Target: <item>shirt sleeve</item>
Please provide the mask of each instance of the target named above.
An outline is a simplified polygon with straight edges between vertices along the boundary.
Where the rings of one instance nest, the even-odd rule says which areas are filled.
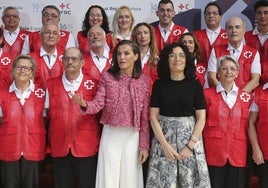
[[[217,60],[215,52],[215,51],[214,47],[212,50],[208,61],[208,65],[207,72],[217,72]]]
[[[66,49],[70,47],[76,47],[77,46],[76,43],[74,36],[73,37],[72,33],[70,33],[69,36],[66,46]]]
[[[260,75],[261,75],[261,67],[260,60],[260,56],[259,52],[257,52],[252,63],[251,68],[251,73],[256,73]]]
[[[160,94],[160,81],[158,80],[156,80],[153,85],[152,93],[151,98],[151,102],[150,107],[156,107],[160,108],[160,99],[161,101]]]
[[[197,90],[196,88],[195,103],[195,109],[197,110],[202,109],[206,109],[206,104],[204,96],[204,94],[202,86],[200,82],[196,80],[196,86]]]

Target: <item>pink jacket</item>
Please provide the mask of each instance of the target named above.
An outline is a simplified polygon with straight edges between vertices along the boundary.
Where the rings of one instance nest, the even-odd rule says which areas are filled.
[[[116,79],[109,73],[106,70],[101,76],[98,90],[95,97],[92,101],[87,102],[88,105],[85,113],[93,114],[98,112],[103,109],[101,118],[100,123],[111,126],[118,126],[117,120],[119,115],[116,113],[118,108],[118,102],[120,98],[120,88],[119,81]],[[139,147],[141,149],[149,149],[149,104],[149,97],[150,89],[149,80],[148,76],[143,74],[137,79],[133,78],[130,84],[130,88],[133,105],[129,108],[133,108],[134,114],[134,126],[139,132],[140,130]]]

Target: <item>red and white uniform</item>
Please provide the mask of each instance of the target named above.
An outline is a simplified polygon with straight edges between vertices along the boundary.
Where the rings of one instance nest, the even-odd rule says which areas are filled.
[[[195,66],[196,66],[196,71],[195,73],[196,77],[200,82],[203,87],[205,83],[205,75],[207,67],[207,63],[199,62],[197,62]]]
[[[188,32],[187,28],[183,27],[184,26],[177,25],[173,23],[170,29],[166,35],[168,35],[168,33],[170,33],[168,37],[166,39],[162,36],[164,35],[162,29],[160,25],[154,26],[155,35],[156,39],[156,43],[159,51],[160,51],[167,45],[174,42],[178,42],[179,37],[183,34],[183,33]]]
[[[21,54],[23,46],[23,44],[25,40],[26,36],[28,36],[30,32],[25,30],[19,29],[19,28],[13,33],[9,34],[10,33],[8,31],[4,29],[4,34],[3,41],[4,43],[3,52],[12,54],[15,57]],[[15,36],[11,36],[13,35],[17,35],[16,38],[15,37],[13,41],[12,37],[14,37]],[[7,42],[10,40],[8,39],[9,37],[12,42]],[[5,33],[9,33],[7,34]]]
[[[220,28],[219,27],[219,31],[218,35],[214,41],[214,42],[211,43],[206,29],[195,31],[194,34],[196,37],[198,41],[200,49],[201,55],[201,62],[205,63],[207,68],[207,65],[208,61],[212,48],[222,45],[224,45],[228,43],[227,34],[225,30]]]
[[[76,157],[86,157],[95,155],[98,152],[100,136],[100,132],[98,120],[96,114],[90,115],[81,113],[80,106],[71,99],[68,93],[65,89],[63,84],[63,80],[62,76],[48,80],[48,84],[50,117],[49,138],[49,142],[52,157],[63,157],[67,155],[70,150],[72,155]],[[93,99],[97,90],[98,80],[93,79],[85,75],[84,74],[81,84],[76,92],[82,94],[83,98],[88,101]]]
[[[91,48],[89,45],[89,43],[87,37],[83,36],[82,31],[80,31],[77,33],[77,37],[78,47],[83,53],[89,53],[89,52]]]
[[[22,155],[28,160],[37,161],[43,160],[45,156],[46,138],[46,132],[44,123],[43,119],[43,115],[45,96],[45,91],[38,87],[34,87],[34,89],[23,105],[20,102],[14,91],[9,93],[9,88],[0,91],[0,104],[3,114],[2,124],[0,127],[0,160],[9,161],[18,161]]]
[[[249,107],[253,97],[249,94],[239,89],[238,88],[236,100],[231,109],[223,99],[222,93],[216,91],[215,86],[204,90],[205,97],[207,105],[207,118],[205,127],[203,131],[204,146],[208,165],[221,167],[225,165],[228,161],[232,166],[239,167],[246,167],[248,142],[247,131],[249,111]]]
[[[260,81],[263,83],[266,83],[268,80],[268,40],[265,40],[263,44],[262,45],[258,37],[257,32],[256,35],[253,29],[252,31],[250,31],[246,32],[244,37],[246,42],[246,45],[258,50],[260,54],[261,69],[262,69],[261,77]]]
[[[8,53],[4,52],[0,49],[0,88],[4,88],[10,86],[12,80],[11,78],[11,74],[12,64],[14,59],[14,55],[13,57],[12,53]]]
[[[60,76],[63,73],[64,69],[62,61],[62,56],[63,52],[59,50],[57,50],[57,52],[55,56],[55,60],[56,59],[54,64],[52,67],[48,67],[44,59],[45,57],[40,55],[40,49],[39,51],[30,53],[29,55],[35,60],[37,64],[37,68],[34,81],[39,84],[43,87],[46,88],[47,82],[48,79]]]

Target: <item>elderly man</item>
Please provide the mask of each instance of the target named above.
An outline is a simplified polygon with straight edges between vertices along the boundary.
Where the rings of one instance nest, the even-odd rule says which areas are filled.
[[[39,83],[42,87],[46,88],[47,79],[54,77],[60,76],[61,75],[63,71],[62,58],[63,52],[62,50],[57,48],[57,45],[60,40],[60,32],[59,27],[57,24],[53,23],[45,23],[41,30],[40,36],[42,44],[41,48],[37,51],[30,53],[29,55],[33,57],[37,63],[37,69],[35,77],[35,83]]]
[[[219,5],[215,2],[211,2],[206,5],[204,12],[204,17],[206,25],[205,29],[195,31],[194,34],[196,37],[198,41],[200,47],[201,55],[201,62],[205,63],[207,64],[212,48],[220,45],[227,44],[228,41],[226,31],[222,28],[221,27],[222,11]]]
[[[25,53],[34,52],[39,50],[42,44],[41,40],[40,39],[40,31],[36,31],[29,34],[29,37],[26,37],[23,47],[23,48],[22,52]],[[54,22],[55,24],[59,24],[60,20],[60,12],[58,8],[56,6],[52,5],[48,5],[44,7],[42,11],[42,25],[43,25],[49,22]],[[67,48],[76,46],[75,40],[72,34],[68,31],[60,30],[60,40],[57,45],[58,49],[62,50],[63,51]]]
[[[2,15],[2,21],[4,25],[4,34],[3,41],[4,43],[3,52],[9,53],[13,55],[15,57],[21,54],[22,49],[25,38],[28,36],[29,32],[25,30],[19,28],[20,19],[20,15],[18,10],[14,7],[6,7],[3,12]]]
[[[87,36],[89,44],[91,48],[90,52],[84,54],[85,62],[85,64],[82,69],[84,74],[90,75],[96,79],[100,80],[100,75],[103,71],[108,69],[111,65],[111,61],[112,55],[106,47],[106,35],[104,30],[99,26],[93,26],[88,32]]]
[[[53,170],[54,188],[95,188],[95,182],[97,162],[97,155],[99,147],[100,134],[100,130],[97,117],[96,115],[85,115],[81,112],[79,104],[78,104],[72,100],[72,94],[79,93],[89,100],[93,99],[97,90],[98,81],[91,77],[82,73],[81,69],[84,64],[83,56],[80,50],[72,47],[65,50],[62,60],[64,67],[64,71],[63,75],[49,80],[48,83],[46,107],[48,108],[50,113],[49,136],[49,146],[51,151]],[[77,186],[75,186],[75,180],[77,180]]]
[[[218,80],[216,76],[217,59],[224,55],[231,55],[239,64],[240,70],[238,76],[235,81],[238,86],[244,91],[250,93],[259,85],[259,81],[261,73],[260,57],[258,51],[243,44],[243,39],[245,32],[245,23],[240,18],[236,17],[231,17],[226,23],[226,28],[228,39],[228,44],[219,46],[212,49],[211,55],[210,55],[208,63],[208,79],[210,86],[215,86],[218,84]],[[232,69],[228,71],[232,74]]]
[[[268,35],[268,1],[257,1],[254,6],[255,10],[255,18],[257,22],[257,27],[254,29],[250,31],[246,32],[245,37],[246,45],[258,50],[260,54],[262,73],[261,77],[261,81],[264,85],[268,80],[268,39],[267,41]]]
[[[158,15],[159,20],[159,24],[154,27],[157,46],[159,51],[160,51],[167,45],[173,42],[178,42],[180,35],[188,31],[186,28],[180,25],[175,24],[172,20],[175,15],[174,6],[172,1],[170,0],[161,0],[158,4],[158,9],[156,12],[157,17]]]

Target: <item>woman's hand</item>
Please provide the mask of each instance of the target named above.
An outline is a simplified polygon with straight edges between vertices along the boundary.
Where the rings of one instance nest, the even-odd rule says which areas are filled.
[[[177,152],[168,142],[167,144],[163,146],[164,152],[165,155],[167,159],[172,160],[179,160],[180,158],[179,152],[178,154]]]
[[[139,160],[141,164],[145,162],[149,155],[149,154],[148,150],[142,149],[139,151]]]
[[[180,154],[180,159],[185,159],[189,157],[192,153],[192,152],[186,145],[179,154]]]
[[[253,151],[252,158],[257,165],[264,164],[264,160],[262,152],[259,148],[254,150]]]
[[[71,98],[75,101],[81,106],[85,108],[87,107],[87,104],[85,100],[84,100],[82,95],[78,93],[73,93],[69,92],[69,94],[73,97]]]

